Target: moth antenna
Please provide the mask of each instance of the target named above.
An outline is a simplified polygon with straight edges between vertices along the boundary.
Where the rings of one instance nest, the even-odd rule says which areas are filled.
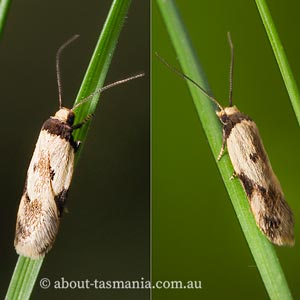
[[[104,91],[116,86],[127,82],[144,76],[145,74],[146,73],[141,73],[136,75],[117,81],[112,83],[97,90],[85,98],[83,99],[71,109],[73,111],[79,106],[90,100],[92,98],[97,94],[101,93]]]
[[[230,64],[229,79],[229,104],[230,108],[232,106],[233,88],[233,79],[234,61],[234,47],[232,41],[230,32],[227,32],[227,35],[230,48],[231,52],[231,60]]]
[[[57,83],[58,87],[59,103],[59,108],[62,108],[62,91],[60,66],[60,59],[62,51],[70,44],[80,36],[77,34],[76,34],[65,42],[64,44],[60,46],[56,54],[56,67]]]
[[[206,96],[213,102],[217,105],[220,110],[223,110],[223,108],[219,103],[214,97],[210,95],[196,82],[188,76],[183,73],[173,66],[166,62],[166,60],[160,56],[156,51],[155,54],[162,63],[172,71],[180,77],[181,77],[189,81],[199,88],[202,93]]]

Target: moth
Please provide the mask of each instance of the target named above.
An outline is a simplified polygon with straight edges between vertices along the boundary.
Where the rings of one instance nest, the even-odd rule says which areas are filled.
[[[19,207],[17,217],[15,239],[14,243],[16,252],[20,255],[35,259],[42,257],[50,250],[55,240],[58,230],[60,221],[66,202],[68,191],[71,183],[74,167],[74,160],[76,152],[79,148],[80,142],[74,140],[73,131],[80,128],[89,120],[91,116],[89,116],[80,123],[74,124],[75,120],[75,109],[96,95],[112,87],[137,78],[144,76],[143,73],[115,82],[104,87],[82,100],[71,109],[62,107],[59,63],[60,55],[63,49],[79,36],[76,35],[63,44],[57,51],[56,60],[56,68],[59,96],[59,109],[55,114],[45,121],[40,132],[30,164],[28,170],[24,190]]]
[[[216,114],[222,125],[222,146],[219,154],[217,160],[221,159],[226,148],[233,166],[234,172],[230,179],[238,178],[241,183],[249,201],[250,207],[258,227],[273,244],[294,246],[294,221],[293,214],[288,204],[285,199],[281,186],[272,168],[257,127],[254,121],[232,104],[232,90],[233,74],[234,52],[233,44],[229,32],[228,39],[231,51],[230,76],[229,106],[223,108],[216,99],[207,93],[202,87],[189,77],[167,63],[163,58],[156,54],[161,61],[171,70],[181,77],[193,83],[206,96],[217,105],[217,109]]]

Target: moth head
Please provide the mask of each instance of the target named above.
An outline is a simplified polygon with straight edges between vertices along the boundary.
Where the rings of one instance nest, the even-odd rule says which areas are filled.
[[[60,109],[56,112],[54,117],[51,118],[56,119],[62,122],[66,123],[71,126],[73,125],[75,117],[75,115],[73,111],[67,108],[62,107],[61,109]]]
[[[238,113],[239,113],[239,111],[236,106],[232,106],[228,107],[225,107],[225,108],[218,111],[216,113],[222,124],[226,125],[232,116]]]

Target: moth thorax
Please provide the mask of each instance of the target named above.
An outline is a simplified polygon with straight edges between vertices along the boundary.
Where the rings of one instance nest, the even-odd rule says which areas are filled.
[[[51,118],[56,119],[57,119],[62,122],[67,123],[70,125],[73,125],[75,116],[74,112],[67,108],[65,108],[63,107],[56,112],[54,117]]]

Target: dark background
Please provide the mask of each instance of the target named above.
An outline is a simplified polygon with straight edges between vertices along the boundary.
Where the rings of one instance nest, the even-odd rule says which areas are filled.
[[[142,299],[148,296],[150,291],[90,290],[42,290],[38,283],[40,278],[47,277],[53,281],[63,277],[67,280],[138,280],[142,277],[149,279],[149,215],[149,120],[149,1],[133,1],[111,64],[106,83],[125,78],[143,71],[147,74],[145,78],[139,79],[107,91],[102,96],[79,162],[76,168],[68,199],[68,213],[63,216],[60,230],[53,248],[45,259],[31,299],[83,299],[103,298],[108,299]],[[2,208],[0,214],[1,241],[0,259],[1,263],[0,284],[1,298],[5,295],[17,258],[13,245],[16,215],[24,184],[27,170],[42,123],[58,110],[58,96],[55,69],[55,57],[58,47],[75,33],[80,34],[80,39],[64,52],[62,62],[63,103],[67,108],[72,106],[112,1],[97,0],[83,1],[13,1],[9,14],[4,34],[0,44],[1,108],[1,198]]]
[[[202,280],[202,290],[153,290],[154,299],[268,299],[265,289],[248,247],[205,137],[185,81],[173,74],[153,56],[152,108],[153,194],[153,278],[161,280]],[[275,247],[294,298],[300,299],[299,268],[300,264],[299,225],[300,194],[299,189],[299,164],[300,130],[264,28],[254,1],[224,0],[211,1],[207,0],[197,1],[178,0],[176,1],[215,96],[222,105],[228,105],[228,80],[230,53],[226,34],[230,29],[235,49],[235,66],[233,100],[240,110],[253,118],[258,126],[274,170],[279,178],[287,200],[294,213],[295,219],[295,234],[296,244],[294,248]],[[297,82],[299,87],[300,64],[299,19],[300,2],[295,0],[286,1],[267,1]],[[154,0],[153,3],[152,50],[157,52],[173,65],[179,66],[176,56]]]

